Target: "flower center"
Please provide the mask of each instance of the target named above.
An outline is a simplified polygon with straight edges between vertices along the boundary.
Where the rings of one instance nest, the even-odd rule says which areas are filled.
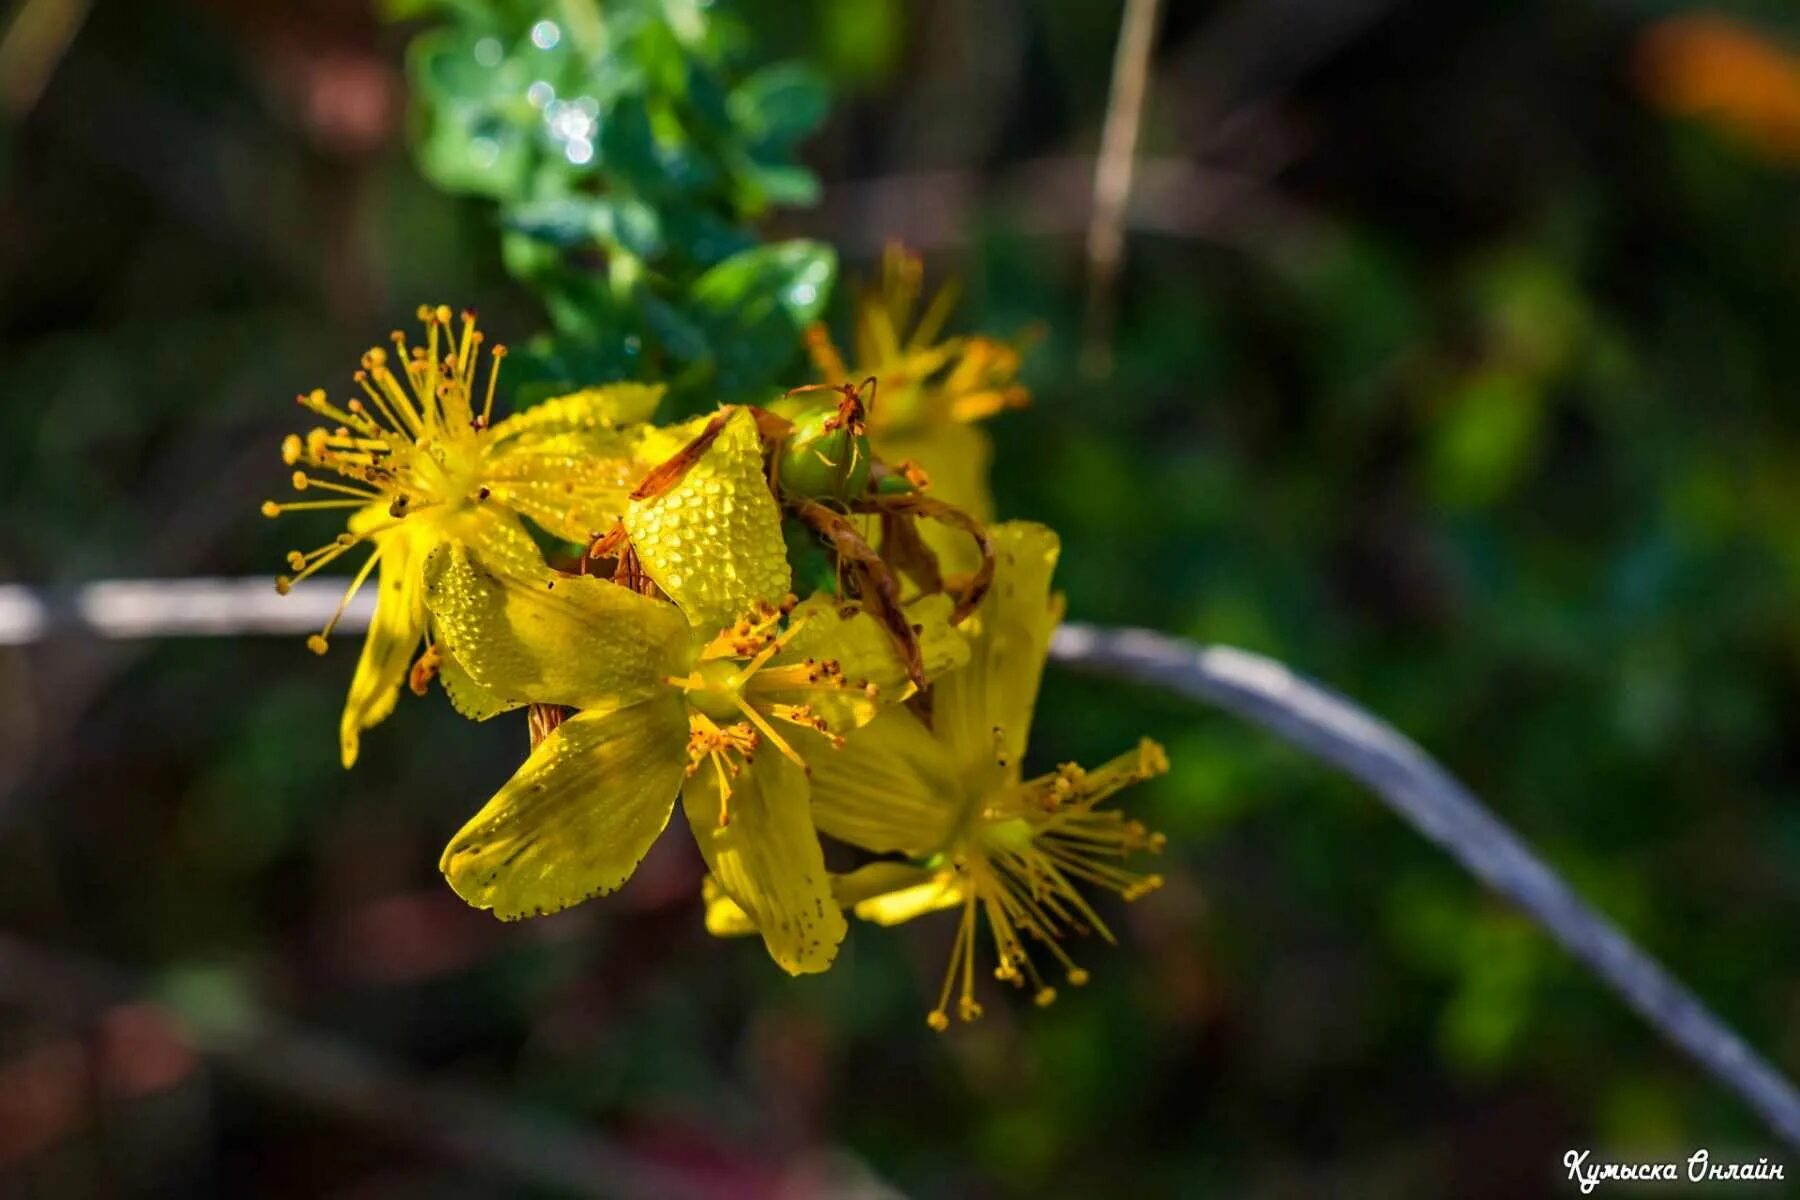
[[[692,685],[685,698],[691,706],[716,721],[736,721],[741,715],[739,700],[745,678],[741,665],[735,659],[719,658],[700,662],[696,667],[691,678]]]

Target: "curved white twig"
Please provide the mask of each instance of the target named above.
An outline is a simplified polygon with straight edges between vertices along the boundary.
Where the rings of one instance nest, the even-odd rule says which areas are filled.
[[[1663,1035],[1752,1107],[1788,1145],[1800,1150],[1800,1092],[1605,916],[1586,903],[1503,822],[1407,737],[1340,696],[1263,656],[1227,647],[1203,647],[1143,629],[1105,630],[1066,624],[1053,642],[1052,658],[1068,667],[1153,686],[1217,706],[1269,731],[1362,782],[1391,809],[1491,888],[1513,901]]]

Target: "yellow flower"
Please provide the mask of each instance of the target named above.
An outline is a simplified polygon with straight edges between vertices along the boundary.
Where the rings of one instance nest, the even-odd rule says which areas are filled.
[[[844,933],[809,810],[809,769],[849,732],[913,693],[904,665],[875,619],[821,597],[793,606],[778,507],[768,487],[755,421],[746,410],[733,410],[674,487],[628,505],[623,521],[643,570],[674,603],[647,596],[609,580],[539,571],[523,576],[492,570],[472,548],[453,542],[434,552],[427,571],[426,598],[443,644],[479,686],[504,700],[578,707],[538,744],[520,770],[449,843],[440,865],[453,888],[469,903],[510,919],[552,912],[621,887],[666,825],[679,792],[689,825],[716,881],[755,919],[776,962],[794,974],[826,969]],[[947,671],[967,655],[947,620],[950,602],[942,596],[918,603],[912,613],[930,670]]]
[[[495,347],[477,410],[477,374],[482,338],[469,311],[454,331],[449,308],[420,308],[426,344],[414,348],[396,331],[393,355],[377,347],[367,352],[354,378],[362,393],[339,407],[321,389],[299,397],[301,404],[334,424],[285,438],[282,451],[296,491],[323,493],[326,498],[263,504],[265,516],[318,508],[353,510],[345,531],[313,551],[289,553],[290,576],[277,577],[280,592],[367,542],[375,548],[351,581],[336,615],[307,644],[322,655],[336,621],[376,566],[380,566],[376,609],[339,727],[343,764],[354,765],[361,733],[391,713],[416,650],[430,635],[422,590],[422,566],[433,548],[449,537],[478,546],[486,561],[502,569],[537,570],[543,559],[519,517],[524,516],[556,536],[578,541],[611,523],[624,508],[631,482],[642,471],[632,454],[640,435],[634,427],[651,415],[663,389],[628,383],[573,393],[491,425],[502,346]],[[453,701],[472,716],[492,706],[449,660],[437,662]]]
[[[1055,534],[1040,525],[1008,523],[993,528],[1000,556],[993,591],[965,630],[970,640],[970,662],[932,685],[930,724],[908,710],[887,710],[848,740],[842,752],[816,763],[813,814],[821,832],[874,852],[903,854],[909,861],[879,861],[833,881],[836,899],[864,919],[889,925],[947,907],[960,910],[961,920],[939,1001],[928,1017],[933,1028],[947,1028],[952,992],[965,1021],[980,1015],[973,982],[980,926],[985,920],[998,954],[997,979],[1031,986],[1039,1004],[1056,996],[1030,955],[1033,945],[1048,951],[1073,985],[1087,979],[1060,943],[1069,932],[1111,933],[1078,887],[1091,884],[1133,899],[1161,885],[1161,876],[1136,872],[1126,862],[1135,852],[1161,850],[1162,837],[1100,804],[1120,789],[1168,769],[1162,749],[1150,741],[1090,772],[1070,763],[1032,780],[1022,778],[1021,762],[1051,633],[1061,614],[1048,589],[1059,547]],[[707,920],[714,933],[736,932],[755,920],[712,889]]]
[[[875,376],[880,388],[866,420],[875,455],[892,465],[911,459],[929,475],[931,494],[987,522],[993,515],[987,480],[992,447],[986,434],[972,424],[1005,409],[1026,404],[1029,394],[1016,380],[1021,358],[1016,346],[983,336],[938,339],[956,300],[956,288],[946,285],[919,313],[923,271],[918,256],[891,244],[884,255],[881,282],[858,299],[852,368],[821,325],[810,331],[809,346],[822,380],[833,384]],[[953,538],[943,538],[954,558],[968,556],[968,546]]]

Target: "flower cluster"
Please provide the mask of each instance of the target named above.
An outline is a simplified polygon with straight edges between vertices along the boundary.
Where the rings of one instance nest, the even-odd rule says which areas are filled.
[[[994,945],[995,976],[1050,1001],[1053,972],[1075,985],[1087,979],[1063,945],[1072,932],[1110,933],[1084,888],[1135,898],[1161,883],[1133,862],[1162,839],[1106,803],[1123,786],[1167,770],[1163,752],[1151,741],[1093,770],[1070,764],[1027,778],[1027,735],[1061,600],[1050,591],[1059,539],[1039,524],[989,521],[985,436],[970,423],[1021,401],[1015,348],[988,339],[937,340],[950,303],[945,293],[913,324],[920,291],[917,259],[894,253],[861,313],[854,371],[822,333],[810,340],[825,382],[667,426],[652,423],[661,389],[629,383],[578,391],[495,421],[500,346],[482,373],[482,339],[473,314],[421,308],[422,339],[367,352],[343,403],[317,390],[298,399],[326,422],[283,443],[300,500],[264,505],[265,514],[341,507],[345,529],[314,551],[294,551],[279,590],[366,545],[343,604],[378,570],[376,609],[341,720],[342,761],[353,764],[362,732],[389,716],[405,686],[423,695],[437,679],[459,712],[477,721],[525,708],[532,747],[522,766],[450,841],[440,867],[461,898],[506,920],[551,913],[621,887],[665,828],[678,801],[705,861],[706,926],[716,934],[760,934],[773,960],[793,974],[826,970],[847,932],[845,912],[884,925],[945,909],[961,914],[932,1027],[980,1015],[974,972],[984,925]],[[824,843],[842,843],[849,871],[828,870]],[[327,651],[335,619],[308,644]]]

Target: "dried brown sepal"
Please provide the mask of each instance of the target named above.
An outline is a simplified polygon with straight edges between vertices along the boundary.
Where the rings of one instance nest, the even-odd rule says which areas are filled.
[[[898,581],[887,563],[865,540],[846,516],[817,501],[805,500],[795,506],[796,515],[827,540],[836,555],[841,570],[847,570],[865,610],[871,613],[887,632],[899,652],[910,679],[919,689],[925,686],[922,655],[917,636],[901,605]]]
[[[896,570],[914,581],[925,595],[944,591],[944,584],[939,562],[935,553],[919,534],[915,520],[908,514],[884,511],[880,514],[882,555]]]
[[[764,444],[765,448],[777,446],[791,434],[794,423],[771,410],[757,405],[750,405],[749,409],[755,421],[759,437]]]
[[[629,536],[622,520],[615,522],[612,528],[604,534],[593,536],[583,557],[583,572],[587,562],[619,557],[630,544]]]
[[[966,533],[975,540],[982,556],[982,565],[965,579],[954,582],[959,597],[951,621],[960,622],[975,611],[991,586],[995,568],[996,552],[992,539],[983,525],[962,509],[928,496],[914,493],[903,493],[894,495],[874,495],[854,505],[855,511],[903,515],[932,519]]]
[[[527,717],[531,749],[535,750],[546,737],[562,724],[568,713],[561,705],[531,703],[527,708]]]
[[[640,559],[621,520],[610,531],[593,539],[582,557],[580,573],[587,574],[589,562],[610,559],[615,560],[610,579],[615,583],[652,598],[666,599],[665,595],[644,570]]]
[[[697,436],[668,459],[648,472],[629,497],[634,501],[642,501],[662,495],[679,483],[722,432],[734,410],[726,407],[713,417]]]

